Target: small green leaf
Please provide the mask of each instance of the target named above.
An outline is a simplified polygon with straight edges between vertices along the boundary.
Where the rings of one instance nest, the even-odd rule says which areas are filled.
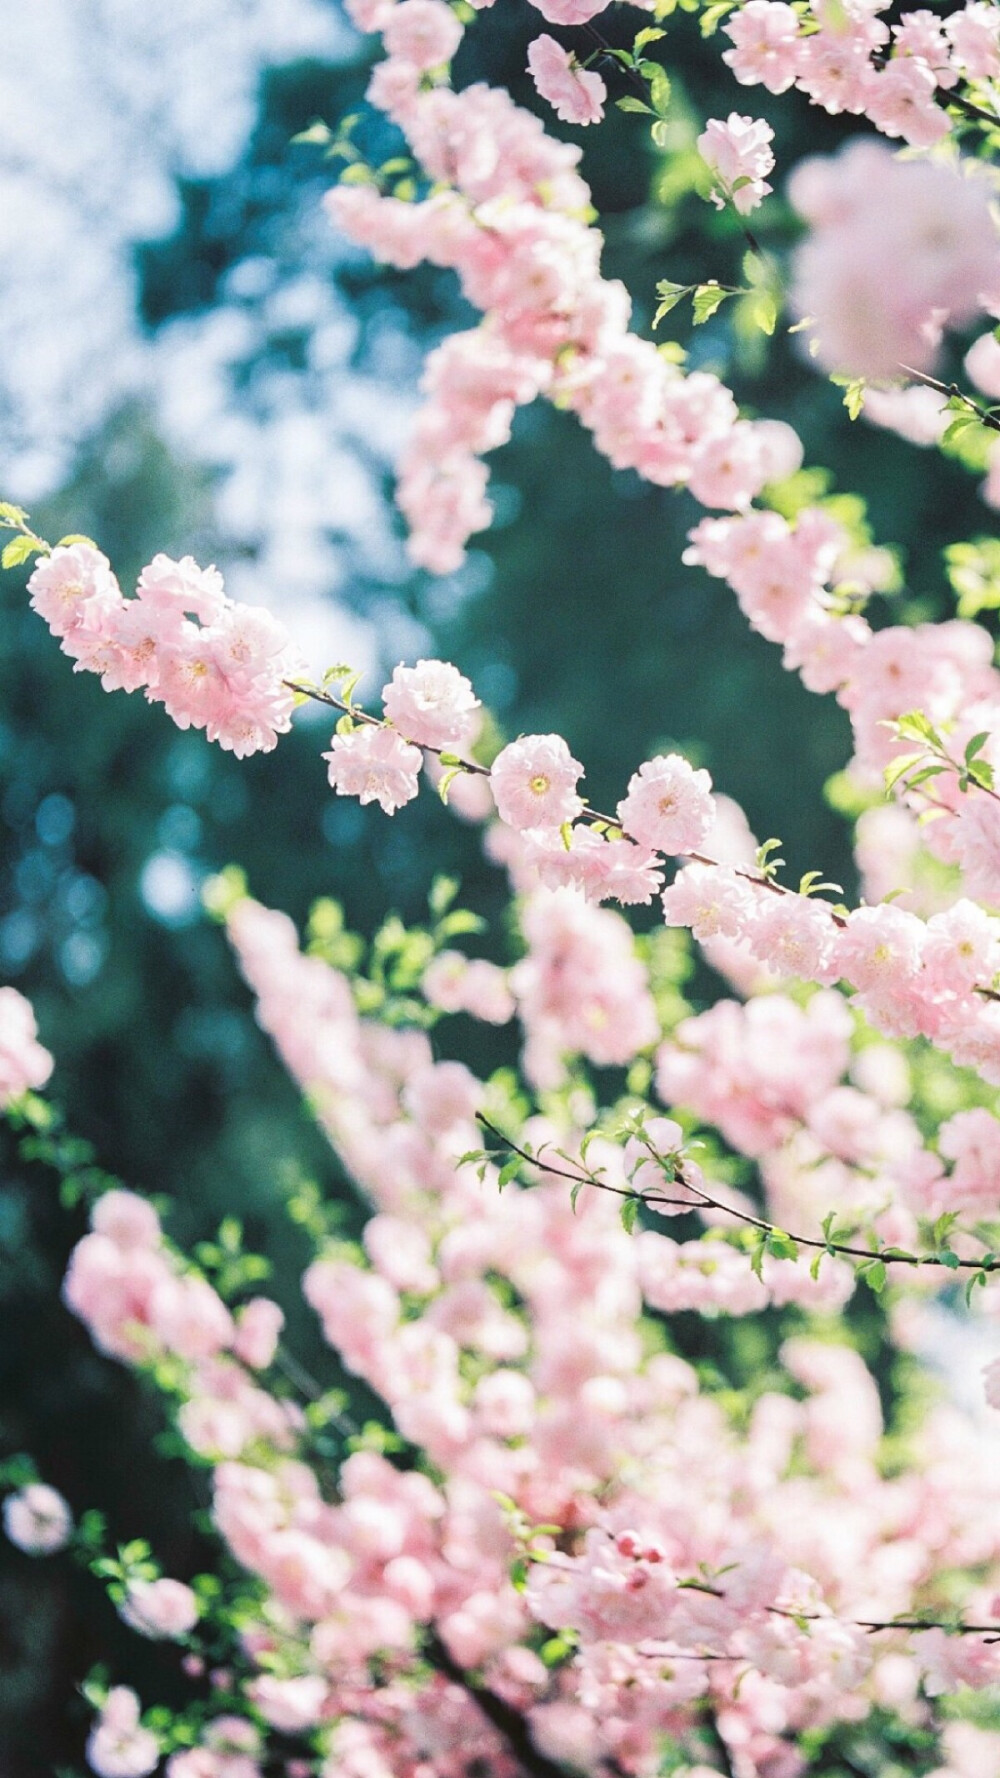
[[[319,145],[326,145],[332,140],[333,132],[327,124],[320,120],[316,120],[305,129],[291,138],[292,144]]]
[[[918,765],[926,756],[925,750],[917,752],[912,752],[899,755],[885,767],[883,775],[887,795],[904,776]]]
[[[21,565],[41,548],[39,541],[30,535],[19,535],[5,545],[0,556],[0,564],[5,569],[11,569]]]
[[[640,1201],[638,1197],[630,1197],[623,1200],[620,1207],[620,1217],[622,1226],[627,1234],[633,1234],[640,1207]]]
[[[754,299],[754,317],[757,325],[764,334],[770,336],[774,334],[778,316],[778,303],[775,295],[769,288],[758,291]]]
[[[885,1287],[887,1280],[887,1274],[885,1265],[881,1259],[875,1258],[858,1267],[858,1275],[863,1277],[871,1290],[876,1294],[881,1294]]]
[[[772,1228],[768,1234],[766,1240],[767,1251],[774,1257],[794,1260],[798,1254],[798,1247],[794,1239],[785,1231],[779,1228]]]
[[[645,102],[631,95],[627,95],[619,98],[615,101],[617,108],[624,112],[633,113],[643,113],[653,116],[652,107]]]
[[[693,320],[695,325],[703,324],[717,311],[726,298],[732,293],[726,290],[715,281],[711,281],[696,288],[693,295]]]

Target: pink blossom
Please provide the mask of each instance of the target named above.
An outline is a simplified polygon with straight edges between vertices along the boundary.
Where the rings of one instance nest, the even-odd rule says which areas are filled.
[[[1000,398],[1000,343],[994,331],[979,336],[965,356],[964,365],[966,372],[980,391],[995,400]]]
[[[454,12],[443,0],[401,0],[389,13],[382,28],[386,50],[390,56],[423,71],[432,69],[450,62],[464,35],[463,28]]]
[[[1000,905],[1000,803],[984,795],[970,794],[959,821],[955,823],[951,838],[953,853],[962,870],[965,886],[969,893],[993,905]]]
[[[159,1218],[152,1204],[138,1194],[118,1189],[113,1189],[104,1193],[95,1203],[91,1215],[91,1225],[94,1231],[110,1240],[121,1249],[156,1249],[161,1243],[161,1231]]]
[[[697,148],[702,158],[718,178],[722,193],[713,192],[713,198],[721,209],[728,198],[740,214],[749,214],[773,188],[766,181],[766,175],[773,169],[775,162],[770,144],[773,140],[773,131],[765,121],[742,116],[733,111],[726,120],[708,119],[705,131],[697,138]]]
[[[177,1580],[163,1578],[155,1580],[134,1580],[129,1583],[121,1611],[122,1618],[133,1629],[150,1639],[182,1640],[193,1628],[200,1614],[198,1602],[192,1589]]]
[[[273,1361],[285,1318],[280,1306],[268,1298],[256,1297],[244,1304],[237,1313],[233,1351],[250,1369],[265,1370]]]
[[[525,736],[503,748],[491,767],[490,784],[501,820],[518,829],[558,828],[574,820],[582,811],[583,803],[575,788],[584,768],[571,755],[565,741],[557,735]]]
[[[575,57],[547,34],[541,34],[528,47],[528,67],[539,95],[550,103],[562,121],[573,124],[586,125],[602,121],[607,87],[600,75],[582,68]]]
[[[782,0],[749,0],[736,9],[722,28],[735,46],[722,57],[743,85],[763,84],[770,92],[777,94],[785,91],[792,85],[796,75],[799,21],[793,7]]]
[[[391,814],[418,795],[421,756],[418,750],[390,728],[369,724],[361,724],[348,734],[332,736],[331,751],[322,756],[329,762],[328,773],[329,782],[339,795],[357,796],[363,805],[377,801],[386,814]]]
[[[128,1688],[118,1686],[111,1689],[87,1741],[86,1754],[88,1763],[99,1778],[145,1778],[154,1771],[159,1761],[160,1750],[157,1738],[152,1732],[141,1727],[139,1719],[140,1705],[136,1694]]]
[[[679,871],[673,883],[664,891],[663,900],[665,924],[689,927],[699,940],[722,936],[739,939],[752,913],[753,903],[750,898],[756,892],[741,876],[729,868],[703,864],[689,864]]]
[[[759,897],[757,911],[748,927],[747,938],[756,956],[780,975],[797,976],[805,980],[830,983],[838,978],[839,964],[835,959],[836,927],[828,903],[793,895],[781,896],[768,895]]]
[[[535,0],[537,9],[548,22],[559,26],[574,27],[587,23],[594,17],[605,10],[609,0]]]
[[[65,1547],[72,1535],[73,1521],[68,1504],[56,1490],[44,1483],[33,1482],[5,1498],[2,1511],[4,1531],[11,1542],[28,1554],[37,1555],[51,1554]]]
[[[175,1276],[167,1275],[154,1289],[148,1306],[151,1327],[164,1348],[187,1360],[209,1357],[232,1344],[234,1333],[232,1318],[218,1294],[205,1279],[192,1275]]]
[[[944,23],[944,29],[952,47],[953,59],[957,67],[968,79],[995,79],[1000,72],[1000,25],[993,7],[982,0],[973,0],[961,10],[951,15]]]
[[[385,715],[407,740],[421,747],[462,751],[472,740],[476,723],[475,712],[480,706],[469,681],[453,666],[445,662],[421,660],[412,669],[399,664],[382,692]]]
[[[422,987],[428,1002],[446,1012],[463,1011],[484,1022],[503,1025],[513,1016],[515,1005],[503,970],[484,959],[468,959],[458,952],[441,951],[424,972]]]
[[[28,586],[32,607],[46,622],[54,635],[64,637],[71,631],[86,623],[93,607],[100,615],[99,621],[106,621],[121,603],[121,594],[109,561],[100,551],[87,543],[58,547],[38,560],[29,579]]]
[[[792,204],[813,223],[813,235],[795,252],[793,302],[800,315],[812,317],[821,360],[828,368],[857,375],[894,378],[903,364],[922,370],[932,366],[944,325],[961,326],[985,306],[1000,283],[1000,241],[990,213],[988,189],[974,170],[926,161],[898,161],[886,146],[862,139],[833,159],[802,161],[788,185]],[[920,66],[907,58],[891,64],[876,80],[900,83],[919,77]],[[905,262],[908,276],[900,281],[896,269]],[[948,120],[931,99],[934,118]]]
[[[321,1675],[313,1674],[284,1679],[265,1674],[252,1681],[246,1690],[261,1715],[272,1726],[287,1733],[295,1733],[314,1726],[320,1719],[328,1692],[327,1682]]]
[[[682,755],[670,754],[645,762],[631,778],[626,797],[618,803],[617,813],[624,830],[642,845],[672,855],[682,855],[698,850],[714,821],[714,805],[711,793],[711,779],[707,771],[694,769]]]
[[[37,1041],[37,1026],[31,1005],[16,989],[4,985],[0,990],[0,1110],[30,1090],[38,1090],[46,1084],[54,1066],[52,1056]]]

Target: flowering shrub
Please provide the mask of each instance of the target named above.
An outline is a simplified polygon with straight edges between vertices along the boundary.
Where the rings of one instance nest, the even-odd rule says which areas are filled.
[[[494,740],[473,685],[447,661],[398,665],[372,710],[343,666],[312,684],[279,623],[226,597],[218,571],[157,555],[126,598],[98,546],[74,535],[51,547],[8,505],[5,567],[33,560],[29,598],[68,656],[110,691],[136,692],[239,756],[272,749],[306,699],[337,713],[326,759],[332,791],[397,814],[431,781],[511,877],[520,951],[504,967],[454,948],[476,923],[439,878],[425,929],[383,931],[368,952],[328,903],[303,946],[289,918],[256,902],[235,869],[205,887],[270,1036],[365,1205],[361,1240],[347,1240],[318,1192],[295,1188],[288,1209],[315,1249],[301,1285],[331,1350],[329,1374],[313,1379],[284,1342],[284,1314],[233,1218],[191,1255],[174,1244],[156,1205],[103,1174],[41,1093],[52,1067],[22,996],[0,989],[0,1104],[27,1158],[56,1169],[66,1203],[91,1207],[62,1290],[96,1344],[160,1392],[179,1448],[209,1490],[219,1569],[185,1581],[164,1573],[145,1541],[112,1548],[100,1512],[70,1506],[20,1457],[6,1465],[5,1531],[28,1555],[75,1554],[138,1635],[177,1643],[193,1695],[188,1708],[149,1707],[101,1671],[83,1685],[95,1713],[85,1758],[100,1778],[172,1777],[474,1778],[475,1773],[796,1774],[897,1768],[974,1778],[1000,1759],[1000,1527],[994,1506],[1000,1358],[987,1365],[979,1415],[951,1405],[921,1370],[944,1328],[995,1314],[1000,1286],[1000,790],[1000,676],[967,579],[955,620],[896,627],[878,600],[893,581],[893,558],[800,488],[801,446],[787,425],[744,416],[719,378],[632,331],[626,290],[607,278],[578,153],[498,89],[451,86],[449,68],[474,13],[441,0],[351,0],[352,18],[385,40],[368,97],[401,131],[407,154],[374,169],[346,133],[332,146],[347,168],[328,205],[335,224],[391,264],[451,267],[482,321],[434,350],[398,489],[415,562],[444,573],[490,518],[484,456],[507,438],[516,408],[541,396],[573,411],[614,466],[689,492],[711,512],[692,529],[687,559],[730,585],[747,619],[817,695],[834,695],[850,718],[864,900],[852,906],[813,869],[796,886],[705,771],[674,751],[638,762],[611,815],[586,800],[584,767],[557,733]],[[941,21],[917,11],[888,27],[875,0],[715,0],[701,16],[735,82],[855,114],[911,151],[904,159],[874,135],[794,169],[788,195],[810,229],[783,268],[747,233],[746,286],[659,284],[658,324],[689,294],[696,325],[732,297],[766,337],[787,306],[855,413],[962,448],[993,498],[995,412],[933,376],[946,335],[1000,310],[1000,253],[988,152],[999,141],[1000,13],[977,0]],[[622,49],[602,38],[594,0],[549,0],[537,10],[571,45],[542,32],[527,51],[534,87],[564,121],[597,126],[609,96],[664,140],[670,79],[657,57],[671,1]],[[772,126],[733,110],[698,136],[707,197],[742,220],[770,194]],[[522,1030],[521,1069],[484,1079],[435,1053],[431,1032],[453,1014]],[[692,939],[730,991],[710,1006],[688,999]],[[1000,386],[992,334],[969,348],[968,375],[987,394]],[[724,1330],[753,1317],[760,1362],[741,1371]],[[616,910],[660,899],[664,926],[640,937]],[[868,1293],[878,1349],[859,1350],[858,1290]],[[688,1317],[717,1338],[719,1365],[701,1362]]]

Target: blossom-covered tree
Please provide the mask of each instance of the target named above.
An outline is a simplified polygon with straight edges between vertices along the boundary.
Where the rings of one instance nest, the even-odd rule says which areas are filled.
[[[192,1256],[174,1245],[153,1202],[104,1175],[41,1093],[52,1067],[22,996],[0,989],[0,1101],[27,1157],[53,1167],[92,1219],[70,1262],[63,1295],[101,1350],[144,1374],[165,1400],[180,1448],[207,1486],[220,1564],[188,1583],[164,1574],[146,1542],[111,1549],[99,1511],[78,1518],[24,1457],[6,1466],[5,1530],[29,1554],[72,1549],[139,1635],[177,1642],[193,1696],[187,1709],[143,1708],[131,1687],[91,1674],[88,1764],[102,1778],[229,1778],[620,1774],[921,1770],[976,1778],[1000,1759],[1000,1522],[994,1505],[1000,1358],[987,1365],[979,1413],[953,1405],[924,1369],[944,1326],[974,1328],[995,1312],[1000,1268],[1000,790],[1000,680],[964,554],[961,615],[945,623],[891,623],[892,559],[815,493],[791,427],[744,414],[719,378],[631,328],[628,292],[601,273],[601,241],[576,150],[498,89],[450,82],[466,29],[490,30],[462,0],[352,0],[356,23],[384,38],[368,98],[400,131],[404,152],[370,167],[352,124],[330,145],[345,170],[328,203],[335,224],[392,265],[450,267],[482,320],[434,349],[398,489],[415,562],[448,573],[490,517],[485,456],[507,438],[516,408],[542,397],[575,413],[609,461],[705,506],[686,559],[730,585],[745,616],[814,694],[835,697],[850,717],[863,899],[853,906],[814,869],[795,884],[706,772],[674,750],[638,763],[610,814],[586,800],[583,765],[558,733],[498,738],[469,679],[444,660],[398,666],[371,709],[342,665],[314,684],[276,619],[228,599],[218,571],[157,555],[127,597],[97,545],[78,536],[50,546],[8,505],[5,567],[31,560],[30,601],[79,670],[147,699],[240,757],[274,748],[304,700],[336,712],[326,771],[335,794],[403,812],[427,778],[511,878],[519,952],[505,968],[454,947],[476,924],[439,878],[424,929],[384,928],[369,950],[321,903],[303,946],[288,916],[259,905],[235,868],[205,886],[276,1048],[364,1205],[362,1239],[348,1240],[319,1192],[297,1186],[288,1208],[315,1248],[302,1285],[331,1351],[329,1374],[313,1378],[283,1341],[284,1315],[233,1217]],[[724,41],[722,78],[867,120],[857,142],[794,168],[787,195],[808,229],[785,264],[746,232],[745,286],[658,284],[657,325],[689,295],[698,325],[731,299],[766,337],[787,314],[855,415],[964,450],[995,500],[995,410],[935,376],[944,339],[1000,312],[1000,253],[990,155],[1000,140],[1000,14],[984,3],[884,22],[878,0],[725,0],[702,11],[704,35]],[[594,23],[601,0],[547,0],[527,62],[538,92],[563,121],[598,126],[609,97],[665,139],[670,3],[617,48]],[[699,135],[706,198],[745,222],[778,180],[770,123],[732,110]],[[453,1015],[522,1028],[521,1069],[484,1079],[436,1052],[432,1034]],[[712,1331],[754,1318],[759,1362],[741,1372],[723,1338],[711,1367],[684,1340],[690,1316]],[[994,336],[982,330],[967,352],[967,377],[987,397],[1000,388]],[[708,1006],[688,997],[692,940],[729,990]],[[665,924],[637,935],[622,912],[659,901]],[[874,1303],[862,1352],[855,1309],[859,1290]]]

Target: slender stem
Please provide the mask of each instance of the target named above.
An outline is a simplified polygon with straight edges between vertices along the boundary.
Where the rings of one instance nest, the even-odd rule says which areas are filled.
[[[954,383],[947,384],[926,373],[901,363],[899,368],[909,377],[950,398],[959,400],[976,416],[980,423],[989,429],[1000,432],[1000,419],[993,410],[984,408]]]
[[[302,696],[348,715],[357,722],[376,727],[385,726],[383,721],[360,707],[345,702],[313,687],[289,680],[284,682],[287,688]],[[734,874],[755,886],[780,896],[796,896],[798,892],[770,877],[741,866],[733,866]],[[591,827],[598,825],[621,831],[618,818],[598,810],[587,804],[578,819],[580,824]],[[490,769],[477,762],[463,758],[460,763],[460,770],[484,777],[490,777]],[[698,863],[714,868],[722,868],[718,861],[699,851],[683,854],[686,861]],[[826,902],[814,897],[816,905],[825,908],[836,925],[846,927],[846,921]],[[439,757],[448,750],[421,744],[423,750]],[[669,855],[653,849],[665,863]]]
[[[430,1635],[424,1647],[424,1655],[431,1666],[465,1691],[507,1744],[520,1766],[534,1778],[566,1778],[566,1769],[539,1750],[533,1743],[528,1726],[523,1715],[497,1695],[475,1681],[454,1661],[437,1635]]]
[[[614,1186],[591,1172],[552,1166],[537,1155],[530,1154],[497,1128],[482,1112],[477,1112],[477,1121],[511,1153],[539,1170],[578,1184],[586,1184],[610,1194],[654,1209],[659,1204],[672,1208],[681,1207],[692,1211],[704,1208],[715,1210],[767,1235],[782,1235],[799,1246],[822,1252],[870,1261],[880,1258],[884,1263],[989,1273],[1000,1270],[1000,1258],[987,1257],[981,1260],[965,1260],[956,1256],[946,1259],[938,1255],[922,1255],[865,1248],[853,1244],[790,1233],[765,1219],[715,1198],[685,1177],[682,1168],[676,1168],[676,1181],[697,1200],[673,1197],[657,1192],[637,1192],[629,1188]],[[651,1159],[665,1165],[664,1158],[648,1143]]]

